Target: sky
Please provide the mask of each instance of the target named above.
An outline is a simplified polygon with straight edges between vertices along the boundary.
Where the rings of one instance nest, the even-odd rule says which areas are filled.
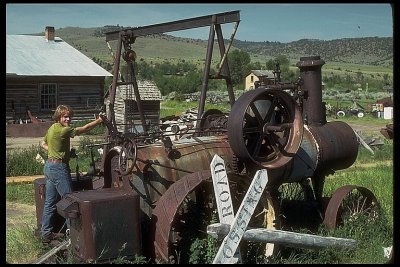
[[[265,41],[285,43],[305,39],[334,40],[332,39],[367,37],[393,37],[393,22],[392,9],[390,3],[320,4],[296,4],[292,3],[280,4],[263,4],[259,3],[249,4],[213,4],[209,3],[203,4],[134,4],[47,4],[6,4],[6,34],[27,34],[44,32],[46,25],[55,27],[57,37],[57,29],[70,26],[83,28],[100,27],[107,25],[117,25],[127,27],[136,27],[168,22],[225,12],[240,10],[240,22],[234,38],[243,41],[261,42]],[[200,28],[166,33],[175,36],[207,40],[209,35],[209,27]],[[234,29],[234,23],[229,23],[222,26],[224,38],[229,39]]]

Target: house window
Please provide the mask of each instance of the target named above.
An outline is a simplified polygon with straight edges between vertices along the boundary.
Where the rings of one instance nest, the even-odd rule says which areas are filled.
[[[42,110],[52,110],[56,108],[57,98],[56,99],[57,93],[56,95],[57,89],[57,84],[53,83],[43,83],[41,84],[40,85],[40,106]]]
[[[251,75],[250,79],[251,77],[251,83],[255,82],[254,81],[254,76]]]

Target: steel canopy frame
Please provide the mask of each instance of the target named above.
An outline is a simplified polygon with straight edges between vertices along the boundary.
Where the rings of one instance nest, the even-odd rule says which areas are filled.
[[[136,37],[149,35],[153,34],[169,32],[190,29],[201,27],[210,26],[214,24],[222,24],[236,22],[240,22],[240,11],[230,11],[232,12],[227,12],[193,18],[186,19],[170,22],[157,24],[146,26],[131,28],[126,29],[122,31],[115,31],[106,33],[106,42],[119,39],[120,35],[126,35],[132,37]]]
[[[113,40],[118,40],[117,49],[114,60],[113,79],[110,94],[110,100],[108,118],[115,126],[115,121],[114,106],[117,84],[121,84],[118,80],[122,50],[123,44],[125,51],[130,50],[130,45],[135,42],[136,37],[168,32],[183,30],[201,27],[210,26],[210,32],[206,57],[198,114],[197,119],[199,120],[204,111],[205,102],[208,83],[210,76],[210,69],[215,33],[216,31],[221,57],[221,63],[220,70],[214,79],[218,79],[222,78],[226,80],[228,93],[231,106],[235,100],[228,63],[225,59],[228,52],[229,48],[225,51],[225,47],[221,28],[221,24],[231,23],[236,22],[235,30],[231,37],[231,43],[240,20],[240,11],[227,12],[175,21],[164,23],[125,29],[121,31],[115,31],[106,33],[106,42]],[[141,103],[140,95],[137,84],[132,62],[127,61],[128,66],[133,74],[131,82],[121,82],[124,84],[132,84],[144,133],[147,133],[146,125]],[[199,127],[199,122],[195,127]]]

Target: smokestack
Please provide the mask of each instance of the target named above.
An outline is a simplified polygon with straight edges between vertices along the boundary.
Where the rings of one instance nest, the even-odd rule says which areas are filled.
[[[305,124],[310,125],[322,125],[326,123],[326,118],[325,109],[322,100],[322,81],[321,68],[326,62],[319,57],[321,56],[310,56],[308,57],[301,57],[299,62],[295,65],[300,69],[300,76],[303,80],[303,84],[302,86],[304,91],[303,110],[303,117]]]
[[[46,41],[54,41],[55,35],[55,31],[54,27],[50,26],[46,26],[45,31],[45,35]]]

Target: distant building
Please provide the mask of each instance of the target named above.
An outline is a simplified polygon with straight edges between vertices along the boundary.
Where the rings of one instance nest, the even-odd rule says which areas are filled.
[[[257,81],[263,82],[267,85],[269,84],[273,84],[275,78],[272,70],[251,70],[249,74],[245,77],[245,90],[250,90],[255,88],[255,87],[254,83]]]
[[[118,131],[124,133],[138,133],[143,132],[143,128],[141,126],[141,122],[138,110],[136,98],[134,92],[133,85],[117,85],[114,106],[115,120]],[[160,102],[162,99],[161,92],[153,81],[137,80],[143,112],[145,115],[146,124],[159,126],[160,118]],[[109,95],[107,94],[105,99],[106,111],[109,112]]]
[[[104,85],[105,77],[111,77],[111,74],[82,53],[55,35],[54,27],[45,27],[45,36],[19,35],[6,35],[6,118],[7,122],[28,120],[27,110],[41,121],[51,120],[54,111],[59,104],[65,104],[71,106],[74,111],[74,120],[92,118],[94,114],[98,114],[104,102]]]

